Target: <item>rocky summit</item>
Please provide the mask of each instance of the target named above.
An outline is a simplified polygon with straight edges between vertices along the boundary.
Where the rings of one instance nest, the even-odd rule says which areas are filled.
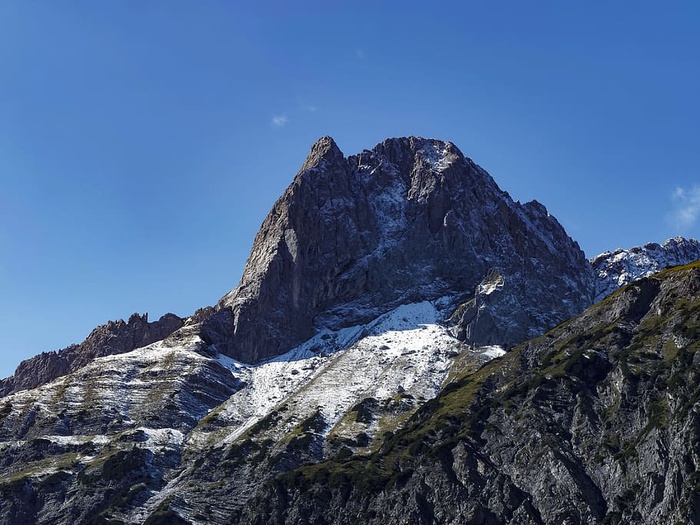
[[[403,303],[441,300],[454,315],[450,321],[461,339],[474,344],[513,344],[535,335],[577,313],[590,304],[592,274],[582,251],[544,207],[535,201],[524,204],[513,201],[488,174],[448,142],[413,137],[388,140],[357,155],[345,158],[331,137],[323,137],[316,144],[290,187],[273,207],[259,231],[239,285],[218,303],[225,321],[221,336],[212,340],[221,352],[250,364],[285,352],[324,329],[335,330],[369,321]]]
[[[700,524],[699,414],[700,267],[697,241],[678,238],[588,259],[541,203],[515,203],[488,174],[448,142],[414,137],[391,139],[353,156],[345,157],[329,136],[317,141],[294,180],[264,220],[237,288],[185,319],[169,314],[152,323],[144,314],[96,328],[83,343],[24,361],[12,377],[0,381],[0,524],[465,524],[640,524],[679,523]]]

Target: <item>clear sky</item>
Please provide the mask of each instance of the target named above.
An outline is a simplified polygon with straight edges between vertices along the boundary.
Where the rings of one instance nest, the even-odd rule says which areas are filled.
[[[696,1],[477,1],[442,2],[386,1],[155,1],[71,2],[4,0],[0,6],[0,374],[8,377],[22,358],[82,341],[97,324],[147,311],[152,320],[169,311],[185,317],[201,306],[213,304],[237,283],[257,229],[276,198],[291,181],[317,137],[331,134],[347,156],[371,147],[387,137],[414,135],[450,140],[482,167],[517,201],[540,200],[589,255],[680,235],[700,237],[700,3]]]

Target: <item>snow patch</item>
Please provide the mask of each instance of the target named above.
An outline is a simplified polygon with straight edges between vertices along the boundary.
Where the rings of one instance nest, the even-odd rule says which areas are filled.
[[[482,355],[491,358],[497,358],[502,356],[506,354],[506,351],[500,346],[496,345],[487,346],[479,347],[478,349]]]
[[[349,409],[360,400],[369,397],[386,400],[398,394],[424,400],[434,397],[438,393],[449,370],[455,350],[463,346],[438,321],[441,316],[434,303],[426,301],[400,306],[367,324],[334,331],[325,330],[286,354],[256,365],[245,364],[221,355],[216,359],[246,386],[217,408],[217,416],[227,419],[234,429],[225,439],[226,443],[235,440],[258,421],[286,405],[290,413],[305,417],[317,411],[323,416],[330,430]],[[486,356],[500,355],[494,346]],[[192,438],[195,442],[199,437],[193,434]]]
[[[147,444],[148,448],[159,448],[168,447],[177,448],[181,447],[185,440],[185,436],[180,430],[169,428],[164,428],[156,429],[144,427],[139,427],[135,430],[142,431],[147,437]]]
[[[502,290],[505,282],[502,276],[498,275],[498,277],[490,280],[486,280],[481,282],[478,287],[477,292],[480,295],[489,295],[496,291]]]
[[[419,152],[421,158],[428,162],[434,171],[439,173],[449,166],[450,160],[448,157],[448,143],[441,143],[439,148],[434,142],[427,142]]]

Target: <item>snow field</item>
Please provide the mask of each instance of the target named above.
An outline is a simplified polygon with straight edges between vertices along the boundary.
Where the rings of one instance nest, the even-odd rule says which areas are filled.
[[[428,301],[401,306],[370,323],[333,332],[324,331],[286,354],[256,365],[247,365],[221,355],[217,360],[247,385],[217,408],[218,414],[232,425],[223,441],[233,442],[252,426],[273,411],[287,408],[293,417],[281,420],[273,431],[280,437],[294,428],[300,421],[318,411],[327,424],[324,434],[328,434],[351,408],[366,397],[386,401],[400,396],[423,400],[433,398],[439,391],[450,368],[455,350],[464,347],[438,321],[440,315],[434,304]],[[482,354],[489,359],[505,353],[498,347],[487,347]],[[206,436],[192,436],[193,442]]]

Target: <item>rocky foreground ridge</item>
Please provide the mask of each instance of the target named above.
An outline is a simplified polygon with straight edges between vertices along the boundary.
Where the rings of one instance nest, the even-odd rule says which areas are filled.
[[[464,374],[448,384],[437,398],[424,405],[400,431],[386,436],[381,446],[370,455],[303,466],[268,482],[255,499],[235,517],[242,523],[322,523],[327,524],[470,523],[517,524],[568,523],[700,523],[700,262],[662,272],[627,287],[568,322],[516,348],[473,373]]]
[[[650,270],[653,252],[657,267],[691,261],[697,241],[680,240],[602,255],[590,262],[541,203],[516,203],[481,169],[450,143],[418,138],[391,139],[347,159],[329,137],[318,140],[296,178],[263,222],[239,285],[219,301],[184,320],[169,314],[153,324],[140,315],[96,329],[83,344],[26,361],[14,376],[0,383],[0,523],[666,523],[700,523],[696,470],[698,437],[697,344],[699,269],[696,265],[668,270],[629,285],[586,310],[605,286],[609,293],[631,276]]]

